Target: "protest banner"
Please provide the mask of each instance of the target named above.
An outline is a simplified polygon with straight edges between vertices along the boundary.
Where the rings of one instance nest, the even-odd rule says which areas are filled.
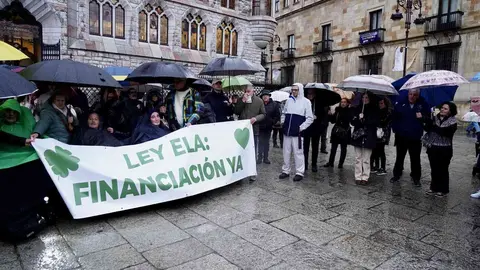
[[[252,127],[249,120],[191,126],[184,128],[158,139],[141,144],[120,147],[82,146],[68,145],[53,139],[37,139],[33,145],[74,219],[85,218],[180,199],[218,188],[256,174],[256,165]]]

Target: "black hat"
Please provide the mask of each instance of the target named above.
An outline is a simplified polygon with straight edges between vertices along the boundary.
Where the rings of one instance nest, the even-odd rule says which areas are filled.
[[[259,97],[263,97],[265,95],[271,96],[270,91],[268,90],[264,90],[260,93]]]

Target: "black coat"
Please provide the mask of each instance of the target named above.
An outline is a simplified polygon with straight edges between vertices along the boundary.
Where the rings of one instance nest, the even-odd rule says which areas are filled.
[[[281,116],[280,113],[280,109],[278,104],[271,99],[270,99],[268,103],[264,104],[266,113],[265,119],[259,122],[259,126],[260,130],[265,131],[269,131],[273,129],[273,125],[279,121]]]
[[[312,101],[312,111],[314,115],[314,120],[312,124],[303,132],[304,136],[320,136],[328,126],[328,113],[329,107],[317,107],[316,103],[318,102]]]
[[[121,146],[124,144],[107,131],[102,129],[86,128],[82,128],[77,131],[72,140],[72,144],[77,145],[101,146],[107,146],[114,147]]]
[[[347,144],[350,142],[351,134],[351,126],[350,126],[352,119],[352,109],[348,107],[344,108],[340,107],[335,107],[335,113],[329,116],[330,122],[335,125],[332,129],[331,138],[330,142],[337,144]],[[338,127],[346,131],[345,135],[339,135],[335,133],[336,127]]]
[[[210,104],[212,111],[213,109],[213,113],[215,116],[215,121],[213,122],[223,122],[231,120],[229,119],[233,114],[233,108],[232,106],[228,104],[228,97],[222,92],[217,92],[213,91],[209,93],[203,98],[203,103],[206,104]]]
[[[377,140],[377,128],[379,124],[378,110],[376,106],[372,104],[367,105],[364,107],[360,104],[356,109],[352,121],[352,125],[354,126],[354,130],[352,136],[351,144],[356,147],[371,149],[375,148]],[[365,136],[355,139],[353,139],[353,134],[360,129],[365,129]],[[364,116],[362,120],[359,119],[359,114],[362,113],[362,107]]]
[[[377,137],[377,143],[379,143],[388,144],[391,136],[392,112],[387,108],[383,109],[379,109],[379,128],[382,128],[384,135],[383,137],[379,139]]]

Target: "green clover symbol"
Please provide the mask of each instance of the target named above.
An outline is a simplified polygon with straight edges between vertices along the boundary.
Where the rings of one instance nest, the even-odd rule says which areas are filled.
[[[55,151],[47,150],[44,152],[44,156],[47,161],[52,168],[53,173],[63,178],[67,177],[69,175],[69,171],[75,171],[79,168],[78,163],[80,159],[74,156],[73,156],[71,152],[58,146],[55,146]]]

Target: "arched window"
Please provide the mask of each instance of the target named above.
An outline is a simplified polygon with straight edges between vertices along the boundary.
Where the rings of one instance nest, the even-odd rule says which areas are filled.
[[[238,34],[233,24],[231,23],[222,22],[217,28],[216,37],[217,37],[216,44],[216,52],[222,54],[226,54],[236,56],[238,53],[237,49],[238,43]]]
[[[195,18],[192,14],[188,14],[186,18],[182,22],[182,37],[181,44],[182,48],[197,50],[206,51],[206,36],[207,32],[205,23],[204,23],[202,18],[198,14]]]
[[[221,6],[227,8],[231,9],[235,9],[235,0],[221,0]]]
[[[148,3],[144,8],[139,14],[139,41],[149,43],[155,44],[168,45],[168,19],[161,7],[154,8]]]
[[[125,37],[125,12],[124,8],[120,5],[118,0],[91,0],[89,3],[89,33],[92,35],[96,35],[108,37],[112,37],[124,39]]]

